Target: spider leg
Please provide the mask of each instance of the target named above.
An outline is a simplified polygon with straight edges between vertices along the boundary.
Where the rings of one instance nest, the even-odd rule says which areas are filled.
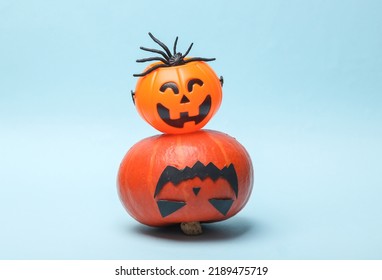
[[[176,50],[178,39],[178,35],[175,40],[173,49],[174,53],[174,56],[176,54]]]
[[[182,55],[182,59],[183,59],[187,56],[191,49],[193,45],[193,43],[191,43],[191,44],[184,55]]]
[[[163,48],[166,52],[169,57],[171,57],[172,56],[170,51],[167,46],[155,37],[149,32],[148,35],[149,33],[149,35],[153,40],[155,42]]]
[[[163,62],[164,64],[168,64],[168,62],[164,59],[160,57],[148,57],[150,58],[138,59],[135,61],[139,63],[151,61],[155,61],[157,60]]]
[[[213,61],[217,59],[215,58],[207,58],[195,57],[191,57],[193,58],[185,59],[184,62],[186,63],[194,61],[204,61],[208,62],[209,61]]]
[[[169,56],[168,56],[162,51],[155,49],[148,48],[144,47],[140,47],[140,49],[146,51],[160,54],[167,60],[169,60]]]
[[[133,74],[134,77],[141,77],[146,75],[159,68],[168,67],[170,67],[170,65],[164,64],[158,64],[156,65],[144,72],[140,74]]]

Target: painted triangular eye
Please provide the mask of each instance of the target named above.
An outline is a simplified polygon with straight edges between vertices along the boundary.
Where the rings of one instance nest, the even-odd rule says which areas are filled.
[[[209,201],[215,209],[217,209],[221,214],[226,215],[231,207],[233,203],[233,200],[231,199],[209,199]]]
[[[181,208],[186,205],[186,203],[182,201],[174,201],[162,200],[158,200],[157,203],[158,207],[162,217],[165,217],[173,213]]]

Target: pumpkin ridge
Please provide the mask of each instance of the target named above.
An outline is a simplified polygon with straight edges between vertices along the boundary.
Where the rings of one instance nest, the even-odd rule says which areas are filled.
[[[224,158],[225,163],[229,162],[229,158],[226,153],[224,148],[220,141],[218,139],[207,134],[207,136],[212,140],[210,141],[214,142],[219,149],[222,154]]]
[[[158,72],[154,72],[153,75],[152,79],[150,81],[150,89],[153,89],[156,84],[156,81],[158,77]],[[151,94],[149,95],[151,99],[150,102],[151,104],[153,99],[154,99],[154,96],[155,95]]]
[[[196,67],[201,71],[202,71],[206,78],[207,77],[210,81],[212,83],[214,83],[215,82],[213,78],[214,76],[215,78],[216,74],[212,69],[213,68],[207,67],[203,67],[201,66],[205,64],[202,62],[198,64],[196,64]]]
[[[151,157],[150,160],[147,172],[147,174],[152,174],[153,172],[152,173],[155,163],[156,165],[156,159],[155,157]],[[161,144],[160,141],[156,141],[153,147],[152,148],[152,154],[157,154],[158,146]],[[150,185],[155,185],[152,175],[151,177],[150,175],[149,179]]]
[[[182,147],[182,137],[177,136],[176,139],[176,144],[179,146],[177,147]],[[182,152],[180,158],[181,156],[181,162],[184,162],[186,157],[184,150],[182,148]],[[183,196],[187,196],[187,193],[185,188],[181,189],[181,191],[183,195]]]
[[[149,84],[150,88],[153,88],[155,84],[158,74],[159,73],[155,72],[153,74],[152,72],[152,77],[149,82],[150,82]],[[149,123],[150,123],[150,119],[147,115],[148,112],[144,110],[140,110],[139,112],[142,116],[145,121]],[[149,98],[153,99],[154,97],[154,96],[150,94],[149,97]],[[143,100],[145,106],[148,106],[146,105],[147,101],[145,100]],[[150,103],[152,103],[152,100],[150,100]],[[142,82],[144,82],[143,80]],[[136,91],[137,93],[137,90]]]
[[[208,64],[206,64],[203,62],[196,64],[195,65],[205,76],[209,80],[210,84],[214,84],[215,82],[214,76],[215,77],[217,77],[215,72],[210,67],[201,67],[206,65],[208,66]],[[217,109],[216,108],[216,111],[212,114],[215,115],[217,111]],[[217,108],[219,108],[221,104],[219,104]],[[222,95],[222,90],[221,92],[221,97]],[[221,98],[220,99],[221,101]]]
[[[201,67],[202,64],[195,64],[195,65],[203,74],[204,75],[210,79],[210,78],[207,74],[206,76],[206,72],[205,67]]]
[[[181,68],[177,67],[179,68],[176,68],[175,70],[177,77],[177,81],[183,81],[183,77],[182,73],[180,73]],[[184,92],[181,92],[181,96],[183,94],[184,96]],[[180,87],[181,87],[181,85],[177,85]]]

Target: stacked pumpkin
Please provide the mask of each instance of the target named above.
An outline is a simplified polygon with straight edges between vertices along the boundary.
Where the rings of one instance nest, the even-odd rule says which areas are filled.
[[[163,134],[144,139],[134,145],[127,153],[121,163],[117,180],[119,196],[128,213],[139,222],[149,226],[165,226],[179,223],[184,234],[195,235],[202,233],[201,223],[215,222],[227,219],[239,212],[248,201],[253,186],[253,170],[250,158],[244,147],[232,137],[222,132],[202,129],[218,110],[222,100],[223,77],[218,78],[214,71],[207,63],[215,58],[187,57],[193,45],[183,54],[177,51],[178,38],[176,38],[172,53],[167,46],[149,33],[150,37],[164,50],[141,47],[142,50],[158,54],[158,56],[137,60],[137,62],[155,61],[143,73],[133,75],[139,78],[135,90],[132,94],[133,102],[142,118]]]

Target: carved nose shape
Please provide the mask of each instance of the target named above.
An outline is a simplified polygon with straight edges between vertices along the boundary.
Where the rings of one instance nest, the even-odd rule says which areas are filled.
[[[190,101],[184,94],[180,102],[181,103],[189,103]]]

